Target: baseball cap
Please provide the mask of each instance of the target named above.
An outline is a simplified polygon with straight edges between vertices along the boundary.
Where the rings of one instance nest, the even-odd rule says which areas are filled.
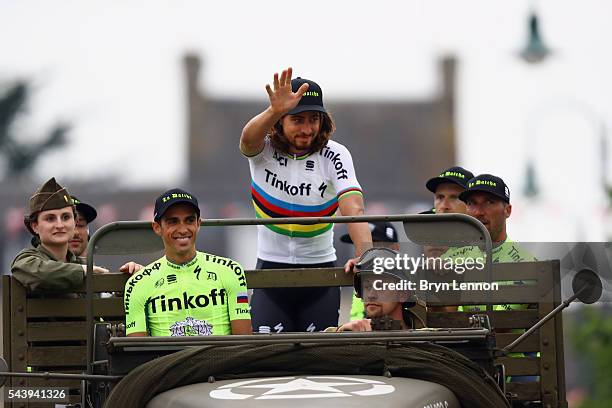
[[[395,228],[391,223],[387,222],[367,222],[371,232],[373,242],[398,242],[398,237],[397,232]],[[353,243],[352,239],[351,239],[349,234],[345,234],[340,237],[340,241],[347,243]]]
[[[72,199],[77,211],[81,213],[85,219],[88,224],[92,222],[97,216],[97,212],[94,207],[90,205],[80,201],[77,197],[71,196]]]
[[[467,182],[474,177],[473,173],[467,170],[462,167],[456,166],[445,170],[437,176],[432,178],[428,180],[426,184],[426,188],[434,194],[436,190],[440,184],[449,182],[458,185],[463,188],[467,188]]]
[[[296,114],[307,111],[316,111],[326,113],[323,103],[323,96],[322,91],[319,85],[313,81],[299,77],[291,80],[292,91],[297,92],[300,87],[305,83],[309,84],[308,90],[304,93],[297,106],[288,112],[288,114]]]
[[[431,208],[431,209],[419,212],[418,214],[421,215],[425,215],[436,214],[436,212],[435,208]]]
[[[496,176],[489,174],[481,174],[468,181],[467,189],[459,195],[460,199],[465,202],[471,193],[480,191],[489,193],[501,199],[506,203],[510,203],[510,194],[509,189],[503,180]]]
[[[197,199],[191,194],[179,188],[174,188],[163,193],[155,200],[154,215],[154,221],[159,222],[166,211],[172,206],[176,204],[183,203],[192,205],[196,210],[198,217],[200,216],[200,211]]]

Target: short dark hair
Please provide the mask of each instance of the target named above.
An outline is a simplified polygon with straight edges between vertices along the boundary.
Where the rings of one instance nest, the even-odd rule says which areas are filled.
[[[321,127],[311,146],[310,153],[321,150],[331,138],[336,129],[334,121],[331,115],[327,113],[320,112],[321,120]],[[272,146],[277,150],[288,154],[290,144],[283,132],[281,121],[280,119],[273,127],[270,132],[270,138]]]

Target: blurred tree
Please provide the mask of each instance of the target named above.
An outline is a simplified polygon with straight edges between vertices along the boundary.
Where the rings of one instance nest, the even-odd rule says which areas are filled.
[[[580,408],[609,408],[612,400],[612,354],[612,319],[610,319],[610,311],[604,308],[584,307],[580,314],[581,318],[571,336],[576,350],[586,359],[591,370],[591,389]]]
[[[40,142],[32,143],[18,142],[19,137],[15,134],[14,126],[20,116],[24,112],[29,96],[29,85],[25,82],[19,82],[9,88],[7,92],[0,98],[0,151],[5,157],[7,165],[7,176],[20,176],[28,173],[43,154],[52,149],[62,146],[66,143],[66,136],[70,129],[68,125],[64,123],[57,124]]]

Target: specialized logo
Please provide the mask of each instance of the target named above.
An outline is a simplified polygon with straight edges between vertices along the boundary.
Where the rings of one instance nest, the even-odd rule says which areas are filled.
[[[265,182],[289,195],[294,196],[300,195],[301,196],[309,196],[312,187],[311,183],[305,184],[307,183],[302,182],[299,186],[290,184],[285,180],[281,180],[276,173],[272,172],[265,168],[266,175]]]
[[[225,305],[227,294],[225,288],[219,291],[215,288],[213,288],[208,295],[203,294],[190,296],[186,291],[182,293],[182,297],[176,297],[168,298],[164,295],[158,296],[151,298],[147,301],[151,308],[151,313],[165,312],[169,312],[177,310],[183,310],[201,308],[205,308],[212,304],[212,306]]]
[[[202,270],[199,264],[193,271],[193,272],[196,276],[196,279],[199,280],[201,270]]]
[[[348,179],[348,171],[344,167],[343,163],[340,159],[340,153],[336,153],[333,151],[326,145],[320,152],[324,157],[330,159],[335,168],[338,180],[344,179]]]
[[[314,332],[316,330],[316,326],[311,322],[309,326],[306,329],[307,332]]]
[[[176,322],[170,326],[171,336],[207,336],[212,335],[213,326],[207,322],[203,320],[198,320],[191,317],[187,317],[184,321]]]
[[[276,333],[279,333],[283,331],[284,329],[284,325],[283,327],[282,323],[278,323],[278,324],[274,326],[274,328],[276,331]]]
[[[395,391],[395,387],[381,381],[359,378],[336,376],[310,376],[306,377],[284,377],[257,379],[237,382],[222,386],[210,392],[209,396],[214,399],[231,400],[244,400],[248,399],[263,400],[326,398],[353,397],[357,396],[364,397],[389,394]]]

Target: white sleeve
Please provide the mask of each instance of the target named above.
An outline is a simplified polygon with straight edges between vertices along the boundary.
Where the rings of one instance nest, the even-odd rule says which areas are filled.
[[[334,187],[338,199],[347,194],[358,194],[362,195],[362,189],[357,179],[351,154],[346,147],[338,143],[329,143],[323,150],[323,155],[328,161],[328,173]]]

